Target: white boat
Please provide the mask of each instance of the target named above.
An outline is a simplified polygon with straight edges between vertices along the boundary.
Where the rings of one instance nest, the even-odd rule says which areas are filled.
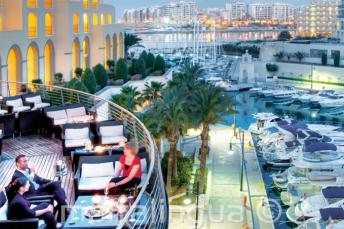
[[[309,197],[306,197],[297,204],[289,208],[286,213],[288,219],[292,222],[296,224],[300,224],[306,220],[310,218],[319,217],[320,215],[320,209],[331,207],[331,208],[336,207],[342,207],[344,203],[344,187],[336,186],[338,187],[327,187],[322,190],[321,194]]]
[[[344,219],[335,220],[331,220],[331,222],[325,221],[322,219],[316,218],[312,218],[304,222],[295,229],[343,229],[344,227]]]
[[[277,90],[273,92],[272,95],[275,99],[291,99],[292,97],[293,96],[297,94],[298,92],[295,90]]]
[[[257,120],[256,123],[250,125],[249,130],[251,133],[258,134],[262,133],[265,130],[271,127],[273,127],[278,125],[277,122],[282,120],[278,116],[272,113],[258,113],[253,115],[253,117]]]
[[[315,94],[311,94],[305,93],[307,94],[298,95],[300,96],[295,96],[294,98],[302,103],[309,103],[312,97],[313,99],[314,95]]]
[[[322,108],[329,108],[344,107],[344,98],[333,99],[331,98],[326,98],[321,100],[320,99],[319,103]]]

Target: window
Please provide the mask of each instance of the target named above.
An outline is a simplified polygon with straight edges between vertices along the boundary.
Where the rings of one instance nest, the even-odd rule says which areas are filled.
[[[101,14],[100,19],[101,26],[102,25],[106,24],[105,23],[104,14]]]
[[[93,9],[98,9],[98,0],[92,0],[92,5]]]
[[[95,12],[93,15],[93,25],[96,26],[98,25],[98,16]]]
[[[83,5],[84,9],[89,9],[89,1],[87,0],[83,0]]]
[[[52,36],[53,34],[53,18],[51,14],[50,13],[46,13],[48,14],[45,14],[45,35],[48,36]]]
[[[53,7],[53,0],[45,0],[45,8],[49,9]]]
[[[84,33],[88,33],[89,31],[88,15],[88,14],[85,13],[83,16],[83,23],[84,29]]]
[[[0,31],[4,30],[3,29],[2,22],[2,16],[0,14]]]
[[[28,18],[28,37],[31,38],[36,38],[38,35],[38,29],[37,31],[38,24],[37,15],[34,13],[29,13]]]
[[[79,32],[79,15],[76,13],[74,13],[73,16],[73,32],[74,34],[78,34]]]
[[[38,0],[27,0],[27,7],[30,8],[37,8],[38,6]]]
[[[106,23],[111,24],[112,24],[112,14],[108,14],[108,19],[107,17],[108,22]]]

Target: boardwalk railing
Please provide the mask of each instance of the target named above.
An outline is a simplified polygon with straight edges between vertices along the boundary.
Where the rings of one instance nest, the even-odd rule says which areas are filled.
[[[57,86],[28,83],[0,81],[0,89],[2,97],[19,95],[24,86],[29,90],[35,93],[39,93],[42,98],[49,99],[53,105],[62,105],[74,103],[82,103],[88,109],[92,111],[96,114],[96,118],[100,120],[106,120],[111,119],[122,120],[126,128],[130,133],[133,140],[137,142],[140,146],[145,146],[149,154],[150,160],[147,179],[128,212],[119,223],[118,228],[149,228],[160,229],[168,228],[168,219],[169,215],[167,194],[166,193],[161,171],[159,154],[154,141],[149,132],[141,121],[134,115],[125,109],[112,102],[91,94],[79,91]]]

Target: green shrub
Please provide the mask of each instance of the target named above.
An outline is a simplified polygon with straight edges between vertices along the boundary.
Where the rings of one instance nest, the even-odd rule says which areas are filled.
[[[115,61],[113,60],[107,60],[106,66],[107,65],[110,71],[110,72],[114,72],[115,68]]]
[[[278,66],[275,64],[268,64],[270,63],[266,64],[266,69],[269,73],[270,72],[274,73],[278,71]]]
[[[154,63],[154,71],[161,71],[163,74],[165,71],[165,62],[163,58],[159,55],[158,55],[155,60]]]
[[[327,65],[327,54],[326,53],[322,53],[321,57],[321,61],[322,65]]]
[[[40,79],[34,79],[30,82],[32,83],[37,84],[43,84],[43,81]]]
[[[120,58],[117,63],[116,66],[115,75],[116,73],[116,79],[123,79],[125,81],[129,80],[128,79],[128,69],[126,61],[122,58]]]
[[[334,66],[339,67],[340,65],[340,54],[336,53],[335,53],[333,57],[334,59]]]
[[[93,68],[93,72],[95,76],[96,82],[101,88],[103,88],[107,86],[108,82],[108,75],[103,65],[99,64],[98,64],[94,67]]]
[[[140,54],[139,59],[141,59],[146,63],[148,55],[146,51],[144,51]]]
[[[84,92],[88,92],[87,93],[89,92],[86,86],[79,80],[75,78],[72,79],[72,80],[67,83],[67,88],[68,88]]]
[[[177,160],[178,177],[172,179],[172,186],[176,188],[189,186],[188,185],[190,184],[192,173],[192,167],[193,169],[192,161],[190,158],[186,157],[178,157]],[[161,161],[161,167],[164,179],[166,180],[168,164],[168,158],[169,154],[167,151]]]
[[[135,74],[139,74],[143,76],[144,78],[146,75],[146,65],[144,59],[141,58],[135,62],[134,67]]]
[[[57,73],[55,73],[54,76],[55,81],[60,83],[61,81],[62,83],[63,78],[63,74],[59,72]]]
[[[153,69],[154,65],[155,58],[153,54],[151,53],[150,52],[147,56],[146,63],[146,67],[149,69]]]
[[[74,72],[77,78],[80,78],[82,76],[83,70],[82,68],[78,67],[74,70]]]
[[[81,80],[81,81],[86,87],[91,94],[93,94],[95,93],[97,88],[97,84],[96,79],[94,73],[90,70],[92,69],[87,68],[82,75]]]

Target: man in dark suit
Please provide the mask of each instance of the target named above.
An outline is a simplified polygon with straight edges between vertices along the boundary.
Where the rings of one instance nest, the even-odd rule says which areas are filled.
[[[29,180],[30,184],[29,191],[25,193],[25,197],[39,196],[44,195],[53,195],[54,199],[57,203],[58,219],[61,220],[62,207],[63,208],[67,209],[67,213],[69,212],[67,208],[66,195],[64,190],[61,186],[61,183],[58,181],[53,181],[39,177],[36,173],[35,168],[29,168],[28,163],[28,158],[24,155],[20,155],[16,157],[16,169],[14,173],[12,178],[12,182],[18,178],[24,176]]]

